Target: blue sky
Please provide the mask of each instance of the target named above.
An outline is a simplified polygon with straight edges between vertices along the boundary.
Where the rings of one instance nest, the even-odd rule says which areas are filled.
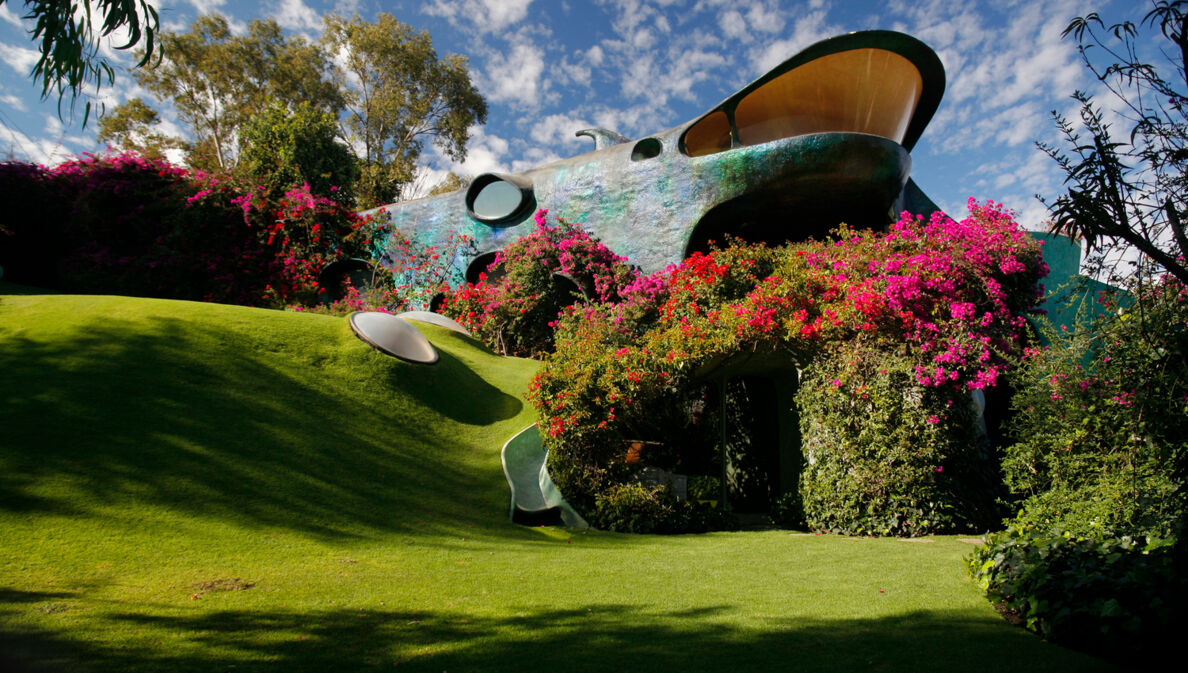
[[[1140,19],[1150,6],[1130,0],[1071,2],[1052,0],[983,1],[747,0],[265,0],[161,0],[157,3],[164,29],[184,31],[200,12],[222,12],[240,30],[251,18],[271,16],[293,33],[317,39],[325,13],[373,17],[383,10],[419,30],[429,30],[439,55],[458,53],[469,58],[472,76],[490,106],[487,124],[473,130],[467,159],[460,166],[430,151],[423,158],[427,184],[448,170],[470,175],[486,171],[517,171],[594,149],[589,139],[573,137],[574,130],[592,126],[610,128],[634,139],[691,120],[799,50],[819,40],[849,31],[878,28],[902,31],[923,40],[937,52],[946,68],[947,86],[939,110],[912,153],[915,182],[952,216],[964,215],[966,198],[995,199],[1016,210],[1025,227],[1040,228],[1045,213],[1034,194],[1057,195],[1062,179],[1053,162],[1033,147],[1036,140],[1056,140],[1048,111],[1074,112],[1070,95],[1075,89],[1097,90],[1080,63],[1073,44],[1059,35],[1072,17],[1098,10],[1108,22]],[[0,7],[0,151],[6,156],[53,164],[72,154],[99,151],[93,122],[83,130],[80,119],[59,121],[56,101],[42,102],[28,74],[37,56],[20,16],[22,0],[11,0]],[[127,72],[119,72],[115,85],[102,93],[108,108],[138,94],[150,100]],[[181,131],[169,106],[159,104],[168,127]]]

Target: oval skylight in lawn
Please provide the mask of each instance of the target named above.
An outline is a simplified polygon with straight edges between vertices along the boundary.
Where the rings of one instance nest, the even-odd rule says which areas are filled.
[[[423,364],[435,364],[439,359],[438,353],[425,337],[410,323],[392,314],[377,312],[357,312],[350,315],[349,320],[351,327],[359,338],[381,352],[409,362]]]
[[[397,317],[407,320],[416,321],[433,324],[439,326],[470,336],[468,330],[456,321],[442,314],[426,311],[410,311],[399,314]]]

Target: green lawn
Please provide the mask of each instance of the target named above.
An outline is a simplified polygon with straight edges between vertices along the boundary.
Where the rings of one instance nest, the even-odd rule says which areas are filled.
[[[508,491],[497,453],[504,440],[533,420],[521,397],[536,363],[497,357],[464,336],[426,327],[443,358],[433,367],[406,364],[375,352],[354,337],[344,319],[216,305],[111,297],[42,295],[0,283],[0,670],[99,671],[663,671],[794,670],[817,671],[1109,671],[1105,663],[1050,645],[1002,620],[966,578],[960,561],[971,545],[950,536],[911,541],[814,536],[777,531],[658,537],[520,527],[506,521]]]

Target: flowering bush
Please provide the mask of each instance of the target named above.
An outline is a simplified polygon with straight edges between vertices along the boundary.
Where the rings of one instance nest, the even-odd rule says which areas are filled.
[[[58,264],[58,248],[61,238],[59,227],[63,219],[61,199],[55,194],[46,169],[38,165],[10,161],[0,163],[0,201],[5,205],[0,211],[0,262],[6,279],[37,286],[51,286]]]
[[[1017,377],[1012,434],[1014,441],[1006,450],[1003,463],[1007,484],[1021,500],[1018,523],[1044,530],[1067,530],[1076,535],[1113,536],[1165,536],[1182,533],[1188,505],[1184,471],[1188,453],[1188,289],[1169,276],[1136,290],[1129,308],[1122,310],[1111,295],[1102,297],[1108,308],[1091,326],[1048,330],[1050,346],[1028,351]]]
[[[639,273],[578,226],[558,217],[555,226],[547,223],[547,209],[536,213],[536,229],[498,252],[493,262],[475,283],[468,283],[447,296],[442,311],[459,322],[497,351],[507,355],[536,356],[552,350],[554,322],[562,308],[587,298],[601,303],[618,300],[620,291],[637,279]]]
[[[26,190],[13,198],[11,212],[24,213],[19,219],[7,220],[13,239],[5,242],[2,257],[26,257],[15,278],[69,291],[124,294],[271,306],[294,303],[313,305],[322,301],[316,275],[326,263],[342,257],[370,257],[373,241],[387,223],[360,217],[338,201],[311,194],[307,185],[291,188],[278,199],[268,198],[264,189],[241,190],[222,177],[192,171],[132,153],[88,155],[53,168],[32,170],[27,164],[6,164],[0,175],[3,190]]]
[[[384,216],[360,216],[344,203],[312,193],[307,183],[291,187],[277,200],[270,199],[268,189],[258,188],[241,193],[226,183],[215,180],[188,200],[189,206],[210,199],[216,204],[231,203],[241,211],[243,223],[254,230],[259,244],[269,257],[271,274],[263,290],[262,304],[275,306],[294,305],[313,306],[331,299],[317,281],[321,270],[335,260],[347,258],[371,258],[375,242],[389,228]]]
[[[463,234],[451,234],[443,246],[425,245],[405,237],[401,232],[395,231],[388,236],[384,251],[366,273],[368,277],[360,282],[349,277],[341,279],[343,287],[323,289],[331,290],[336,298],[328,303],[309,306],[299,304],[289,307],[294,310],[341,316],[357,311],[369,311],[395,313],[407,310],[420,310],[430,305],[435,297],[450,291],[448,281],[457,271],[457,265],[466,255],[462,252],[472,247],[472,238]],[[335,281],[323,279],[323,283]]]
[[[836,240],[772,248],[734,243],[708,254],[694,254],[682,263],[632,287],[650,287],[646,301],[624,290],[627,301],[571,307],[563,313],[556,335],[557,348],[531,386],[529,397],[540,414],[550,448],[550,468],[560,488],[580,506],[590,507],[602,492],[636,477],[640,466],[625,461],[626,446],[641,440],[670,443],[676,426],[668,421],[673,409],[684,409],[691,390],[702,386],[711,372],[739,352],[822,372],[809,387],[816,391],[847,374],[846,391],[859,396],[880,385],[888,396],[878,402],[889,424],[899,409],[915,414],[903,437],[886,446],[901,453],[913,442],[925,448],[911,470],[961,464],[966,458],[952,453],[963,440],[952,433],[966,426],[964,396],[970,390],[994,386],[1020,341],[1028,313],[1038,301],[1037,281],[1047,273],[1038,242],[1022,232],[999,204],[970,202],[971,217],[958,223],[939,214],[926,221],[905,215],[885,233],[839,229]],[[834,502],[829,509],[861,510],[814,520],[808,511],[810,525],[838,530],[925,533],[968,520],[972,513],[955,513],[963,505],[958,478],[925,479],[917,474],[893,500],[873,481],[868,492],[847,504]],[[828,454],[839,446],[812,436],[830,426],[825,420],[806,418],[804,439],[821,465],[847,463]],[[869,365],[856,366],[844,359],[859,354],[887,354],[896,371],[880,381]],[[914,501],[914,520],[893,523],[892,501],[901,511]],[[873,451],[861,459],[874,463],[896,458]],[[836,344],[858,344],[862,347],[838,357]],[[830,478],[823,469],[805,479]],[[919,401],[908,404],[912,388],[919,392]],[[823,484],[809,491],[825,494]]]
[[[258,300],[257,287],[268,263],[255,241],[255,234],[245,226],[232,204],[210,200],[195,204],[194,199],[215,186],[213,178],[204,175],[196,180],[189,172],[160,159],[148,159],[131,152],[106,156],[87,155],[45,171],[54,196],[63,206],[56,221],[41,219],[20,223],[24,229],[48,228],[56,232],[51,255],[56,256],[54,286],[68,291],[121,294],[251,303]]]

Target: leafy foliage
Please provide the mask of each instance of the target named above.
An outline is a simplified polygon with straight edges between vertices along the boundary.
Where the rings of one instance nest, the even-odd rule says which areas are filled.
[[[1004,531],[987,536],[983,546],[967,559],[969,573],[993,601],[1032,630],[1053,641],[1133,663],[1136,658],[1155,664],[1170,654],[1185,625],[1185,601],[1188,597],[1188,582],[1178,565],[1170,540],[1125,536],[1114,538],[1084,537],[1065,532],[1047,532],[1028,526],[1014,525]]]
[[[933,532],[991,528],[1001,519],[994,503],[1001,490],[996,468],[974,431],[976,418],[968,395],[952,386],[923,386],[916,378],[912,358],[855,343],[843,343],[820,353],[806,371],[797,400],[802,420],[806,464],[800,478],[800,493],[805,520],[815,528],[853,534],[913,536]]]
[[[158,159],[165,158],[165,151],[169,149],[182,149],[185,144],[179,139],[158,132],[159,117],[157,111],[148,106],[141,98],[135,97],[105,113],[99,118],[97,140],[100,143],[134,151],[148,158]]]
[[[96,92],[114,81],[114,70],[99,54],[99,41],[121,29],[127,32],[128,41],[114,48],[122,50],[141,45],[143,50],[136,67],[147,65],[154,52],[158,28],[157,9],[145,0],[91,0],[85,3],[74,0],[25,0],[25,13],[22,18],[36,22],[32,32],[34,40],[40,39],[40,57],[33,70],[34,81],[42,83],[42,98],[47,98],[51,90],[57,90],[60,104],[68,92],[73,102],[90,83],[94,83]],[[84,126],[90,113],[90,101],[85,106]],[[96,28],[96,14],[102,17],[102,24]]]
[[[302,37],[287,37],[275,20],[251,20],[246,35],[233,36],[223,15],[202,14],[185,33],[162,32],[161,42],[167,56],[158,67],[137,71],[137,81],[161,100],[170,100],[194,137],[189,153],[189,165],[209,171],[229,171],[236,163],[236,139],[239,131],[273,99],[295,109],[304,101],[317,111],[336,112],[341,108],[342,94],[337,83],[327,78],[328,56]]]
[[[1159,284],[1149,287],[1123,311],[1112,297],[1102,297],[1110,308],[1091,326],[1049,332],[1050,347],[1029,351],[1016,379],[1015,413],[1011,429],[1015,442],[1006,449],[1003,463],[1008,486],[1022,499],[1018,521],[1044,530],[1061,528],[1076,535],[1145,536],[1163,537],[1182,532],[1188,503],[1185,481],[1188,445],[1183,429],[1188,426],[1188,294],[1182,284],[1168,276]]]
[[[352,187],[357,177],[357,166],[349,148],[337,141],[337,123],[332,113],[316,111],[308,102],[302,102],[291,110],[279,101],[274,101],[247,123],[239,135],[239,157],[234,174],[244,183],[264,190],[271,195],[278,195],[292,185],[308,184],[312,194],[347,204],[353,203]]]
[[[1080,105],[1079,125],[1052,113],[1064,138],[1065,149],[1040,143],[1039,147],[1056,161],[1066,176],[1067,192],[1047,204],[1052,214],[1052,230],[1084,240],[1091,251],[1097,252],[1091,261],[1098,269],[1110,262],[1110,253],[1128,245],[1138,250],[1146,260],[1138,271],[1143,274],[1162,269],[1188,284],[1188,233],[1184,227],[1188,214],[1188,117],[1188,84],[1184,56],[1188,51],[1188,2],[1160,0],[1138,26],[1128,21],[1107,27],[1096,12],[1074,19],[1063,33],[1076,41],[1086,67],[1108,90],[1130,128],[1121,139],[1111,128],[1101,107],[1084,91],[1073,94]],[[1158,66],[1140,60],[1138,45],[1152,38],[1139,35],[1142,25],[1156,30],[1169,44],[1165,52],[1174,75],[1168,80]]]

